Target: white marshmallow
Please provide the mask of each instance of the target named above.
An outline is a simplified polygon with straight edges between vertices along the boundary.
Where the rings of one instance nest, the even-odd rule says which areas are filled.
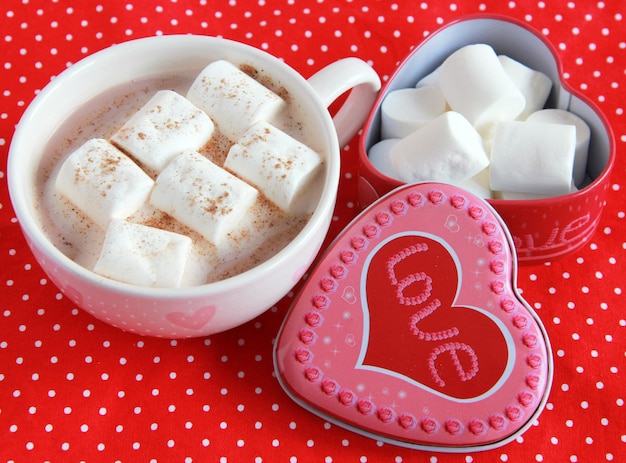
[[[94,272],[112,279],[140,286],[159,287],[180,287],[192,243],[189,237],[168,231],[126,221],[119,219],[113,219],[109,224],[99,258],[94,267]]]
[[[186,151],[175,157],[172,161],[157,177],[156,184],[150,197],[151,204],[196,231],[213,244],[218,244],[229,232],[233,231],[257,198],[257,190],[196,152]]]
[[[526,119],[530,122],[564,124],[574,125],[576,129],[576,145],[573,171],[574,183],[579,186],[583,184],[585,179],[590,139],[591,134],[589,126],[582,118],[571,112],[560,109],[546,109],[535,112]]]
[[[121,151],[104,139],[90,139],[67,157],[61,165],[55,183],[55,188],[102,228],[106,228],[111,218],[126,218],[144,205],[155,183],[140,167]]]
[[[368,152],[368,157],[373,166],[380,172],[390,178],[400,179],[399,175],[393,166],[390,153],[391,148],[401,140],[399,139],[386,139],[378,142],[371,147]]]
[[[495,191],[494,194],[494,198],[498,199],[509,200],[527,200],[542,199],[550,196],[543,194],[529,193],[525,192],[505,191]],[[576,192],[578,189],[572,181],[571,192]]]
[[[498,191],[494,193],[495,199],[510,200],[527,200],[542,199],[550,196],[538,194],[524,192],[504,191]]]
[[[530,114],[543,108],[550,93],[553,83],[549,77],[543,73],[530,68],[523,64],[505,55],[501,55],[497,57],[505,71],[524,96],[526,104],[523,110],[517,117],[518,120],[525,120]]]
[[[415,88],[430,87],[438,87],[439,85],[438,74],[440,69],[440,65],[428,74],[423,77],[416,83]]]
[[[460,114],[452,111],[448,111],[406,137],[391,147],[390,154],[393,166],[398,173],[402,181],[409,183],[424,181],[437,181],[458,184],[477,174],[488,166],[489,160],[484,150],[481,137],[468,121]]]
[[[216,124],[221,133],[234,142],[254,123],[262,120],[271,121],[282,109],[286,104],[282,98],[227,61],[219,60],[208,65],[197,77],[188,91],[187,98],[193,103],[207,113]]]
[[[261,190],[269,200],[284,210],[289,211],[294,200],[307,184],[323,161],[318,153],[281,130],[265,122],[257,122],[231,147],[227,156],[224,167]]]
[[[491,156],[490,173],[490,182],[492,190],[522,192],[546,196],[553,196],[570,193],[572,183],[572,172],[576,142],[575,127],[570,125],[548,124],[524,121],[510,121],[499,124],[495,131]]]
[[[403,138],[446,111],[446,101],[438,87],[427,86],[418,88],[406,88],[393,91],[387,94],[381,105],[381,135],[383,139],[394,138]]]
[[[482,198],[488,199],[493,198],[493,193],[491,190],[489,180],[489,167],[481,171],[477,174],[468,179],[463,182],[461,182],[459,186],[469,191]]]
[[[523,111],[525,104],[524,96],[504,70],[494,50],[487,44],[476,44],[462,47],[450,55],[442,64],[438,73],[439,85],[451,109],[460,113],[467,118],[474,127],[480,132],[488,130],[490,126],[500,121],[513,120]]]
[[[159,172],[169,163],[174,156],[184,150],[189,149],[197,150],[210,140],[214,130],[214,124],[206,113],[195,106],[184,97],[171,90],[161,90],[156,93],[143,107],[130,117],[120,130],[113,135],[111,141],[144,165]]]

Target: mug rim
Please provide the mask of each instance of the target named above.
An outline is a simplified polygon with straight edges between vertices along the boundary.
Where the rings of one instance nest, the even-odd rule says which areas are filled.
[[[37,248],[46,258],[73,275],[92,284],[119,294],[164,299],[174,299],[185,296],[209,295],[226,292],[249,283],[268,273],[300,248],[316,238],[317,229],[324,224],[326,217],[330,222],[336,199],[336,192],[339,179],[339,150],[337,137],[331,117],[321,100],[303,76],[285,62],[265,51],[250,45],[220,37],[189,34],[173,34],[133,39],[106,47],[70,65],[45,85],[30,102],[15,128],[9,148],[7,164],[8,189],[14,212],[29,246]],[[39,113],[45,109],[48,97],[59,91],[66,91],[77,76],[99,65],[99,61],[122,52],[139,56],[142,48],[161,46],[168,44],[174,49],[192,45],[196,48],[222,46],[226,45],[274,67],[278,67],[278,71],[266,74],[284,76],[281,81],[289,80],[319,111],[320,120],[326,129],[328,141],[323,145],[327,155],[324,177],[319,199],[307,223],[289,243],[266,260],[243,272],[218,281],[197,285],[169,288],[134,285],[102,276],[74,261],[55,246],[42,229],[33,211],[35,205],[27,200],[25,173],[36,173],[40,166],[41,156],[36,157],[37,164],[31,167],[24,166],[20,155],[25,139],[29,137],[28,128]],[[215,58],[208,58],[206,65]],[[69,113],[79,108],[75,107]]]

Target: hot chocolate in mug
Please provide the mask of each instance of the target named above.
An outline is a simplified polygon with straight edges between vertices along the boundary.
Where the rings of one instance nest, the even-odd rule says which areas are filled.
[[[39,93],[26,110],[16,129],[9,152],[8,177],[11,201],[26,240],[36,259],[49,277],[72,302],[104,322],[134,333],[171,338],[204,336],[227,330],[253,319],[276,303],[297,283],[318,253],[329,227],[335,204],[340,172],[340,150],[359,130],[380,88],[380,79],[369,65],[357,58],[345,58],[329,65],[307,79],[279,59],[251,46],[220,38],[190,35],[173,35],[139,39],[116,45],[85,58],[58,75]],[[77,263],[54,245],[44,227],[45,213],[42,209],[42,170],[52,142],[59,139],[57,133],[64,122],[93,101],[100,101],[107,91],[144,81],[153,83],[164,77],[198,75],[210,62],[225,60],[252,73],[256,79],[280,90],[290,105],[297,106],[301,121],[322,158],[320,184],[310,194],[317,195],[310,219],[289,243],[265,261],[242,273],[211,283],[174,288],[157,288],[134,285],[107,278]],[[333,118],[327,108],[348,90],[349,94]]]

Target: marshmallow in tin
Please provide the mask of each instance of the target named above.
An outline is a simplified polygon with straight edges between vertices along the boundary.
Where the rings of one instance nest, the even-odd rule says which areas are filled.
[[[508,200],[528,200],[543,199],[549,197],[549,195],[534,193],[511,191],[497,191],[493,193],[495,199]],[[569,192],[575,192],[579,190],[572,180],[571,191]]]
[[[405,137],[425,124],[446,111],[446,100],[437,86],[426,86],[418,88],[407,88],[395,90],[387,94],[381,105],[381,135],[382,139]]]
[[[270,121],[276,117],[286,104],[284,100],[269,89],[229,62],[222,60],[213,62],[203,69],[192,84],[186,95],[189,100],[207,113],[216,124],[221,133],[233,141],[238,140],[248,128],[256,122],[263,120]]]
[[[175,218],[180,222],[199,233],[212,244],[217,244],[224,239],[226,235],[236,229],[241,220],[256,200],[258,193],[256,189],[195,151],[189,149],[175,157],[167,167],[158,175],[155,186],[150,197],[150,202],[153,206]]]
[[[525,106],[525,97],[506,72],[492,47],[485,44],[474,44],[465,46],[452,53],[441,65],[437,75],[439,86],[451,109],[465,116],[476,129],[480,132],[488,131],[495,124],[501,121],[514,120],[521,114]]]
[[[440,66],[436,68],[428,74],[424,76],[416,83],[415,88],[432,87],[439,87],[438,74],[440,70]]]
[[[469,191],[478,196],[482,198],[489,199],[493,198],[493,193],[491,190],[489,179],[489,167],[481,171],[470,178],[462,182],[458,185],[462,188]]]
[[[97,138],[89,140],[74,151],[63,161],[55,181],[55,189],[64,196],[102,228],[106,228],[111,218],[126,218],[144,205],[154,185],[154,181],[133,161],[125,154],[106,140]]]
[[[498,124],[495,131],[491,155],[490,174],[491,188],[496,191],[520,192],[546,196],[554,196],[571,193],[572,189],[572,175],[576,142],[576,131],[573,125],[552,124],[523,121],[510,121]]]
[[[380,141],[371,146],[368,152],[368,158],[372,165],[380,172],[388,177],[398,179],[399,175],[393,165],[391,159],[390,151],[392,147],[400,141],[400,139],[388,138]]]
[[[591,134],[589,125],[581,118],[572,112],[560,109],[543,109],[532,114],[526,120],[530,122],[565,124],[574,126],[576,130],[576,145],[573,170],[574,183],[579,186],[583,184],[585,179],[588,155]]]
[[[98,259],[94,267],[94,272],[112,279],[135,285],[153,287],[180,287],[192,244],[192,240],[188,237],[180,234],[120,219],[114,219],[109,223],[102,248]]]
[[[128,119],[124,125],[113,135],[111,141],[144,165],[158,172],[162,170],[175,155],[186,149],[192,149],[197,150],[210,140],[214,130],[214,125],[209,116],[180,94],[170,90],[162,90],[155,93],[149,101]]]
[[[489,159],[484,149],[481,136],[467,120],[459,113],[452,111],[448,111],[393,145],[390,149],[391,162],[401,181],[408,183],[424,181],[435,181],[451,183],[456,185],[469,179],[484,169],[489,165]]]
[[[266,122],[258,122],[249,128],[243,136],[230,149],[225,162],[224,167],[255,186],[264,193],[267,198],[283,210],[290,211],[294,200],[315,174],[322,161],[320,154],[281,130]]]
[[[523,110],[517,117],[518,120],[525,120],[530,114],[543,108],[547,100],[553,85],[552,80],[545,74],[539,71],[532,69],[508,56],[503,55],[499,55],[498,58],[505,71],[524,96],[526,105]]]

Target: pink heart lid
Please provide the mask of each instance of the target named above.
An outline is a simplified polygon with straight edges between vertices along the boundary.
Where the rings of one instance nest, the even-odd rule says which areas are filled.
[[[512,239],[498,214],[482,199],[454,186],[438,183],[423,183],[398,187],[363,211],[336,239],[316,264],[286,317],[275,344],[274,361],[280,384],[293,400],[311,412],[347,429],[382,441],[406,447],[449,452],[495,448],[511,441],[531,426],[545,406],[552,381],[553,361],[547,334],[538,316],[520,295],[515,285],[517,265]]]

